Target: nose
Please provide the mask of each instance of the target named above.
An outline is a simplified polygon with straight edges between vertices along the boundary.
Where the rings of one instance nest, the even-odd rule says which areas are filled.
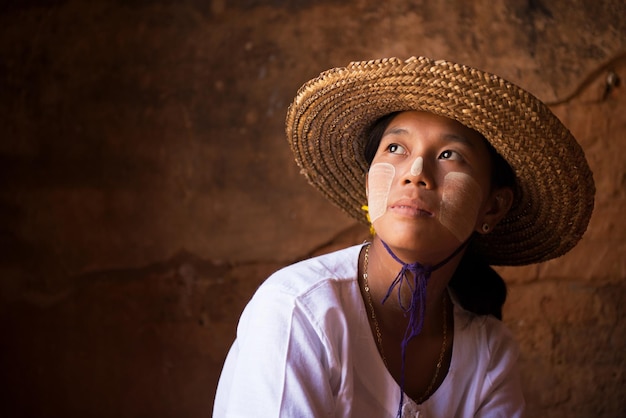
[[[406,174],[404,181],[405,184],[409,184],[413,183],[420,186],[429,187],[432,180],[426,175],[424,168],[424,160],[422,156],[418,156],[411,164],[407,173]]]

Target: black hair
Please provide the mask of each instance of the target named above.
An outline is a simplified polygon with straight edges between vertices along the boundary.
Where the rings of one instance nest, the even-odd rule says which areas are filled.
[[[458,301],[463,308],[478,315],[491,315],[502,320],[502,308],[506,300],[507,290],[506,284],[503,279],[487,262],[482,256],[473,251],[470,243],[448,285],[454,293]],[[515,191],[515,175],[510,166],[488,141],[483,137],[488,149],[492,162],[491,185],[493,189],[504,187],[510,187]],[[371,165],[383,135],[389,124],[400,111],[385,115],[374,122],[368,132],[367,139],[363,152],[365,160]]]

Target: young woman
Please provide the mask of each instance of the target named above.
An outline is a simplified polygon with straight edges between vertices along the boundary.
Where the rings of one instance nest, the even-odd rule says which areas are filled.
[[[582,238],[593,208],[594,184],[583,152],[569,132],[541,102],[520,88],[496,76],[453,63],[415,58],[363,62],[328,71],[301,87],[287,115],[287,136],[304,175],[331,201],[351,215],[372,225],[372,241],[292,265],[272,275],[258,290],[243,313],[219,383],[214,409],[214,417],[518,417],[523,415],[524,403],[516,367],[517,344],[499,318],[506,294],[504,283],[488,264],[517,265],[543,261],[564,254]]]

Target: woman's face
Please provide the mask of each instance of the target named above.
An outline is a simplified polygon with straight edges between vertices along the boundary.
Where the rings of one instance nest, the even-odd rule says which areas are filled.
[[[478,133],[451,119],[424,112],[409,111],[398,114],[390,123],[384,132],[367,177],[367,191],[370,218],[378,235],[400,255],[425,263],[439,262],[450,254],[489,218],[496,200],[491,189],[491,158],[484,140]]]

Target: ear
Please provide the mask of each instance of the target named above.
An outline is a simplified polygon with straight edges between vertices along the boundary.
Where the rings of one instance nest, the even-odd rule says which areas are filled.
[[[514,195],[512,188],[508,187],[504,187],[492,191],[486,202],[480,215],[479,215],[475,229],[478,233],[485,234],[489,233],[506,215],[510,209],[513,203]]]

